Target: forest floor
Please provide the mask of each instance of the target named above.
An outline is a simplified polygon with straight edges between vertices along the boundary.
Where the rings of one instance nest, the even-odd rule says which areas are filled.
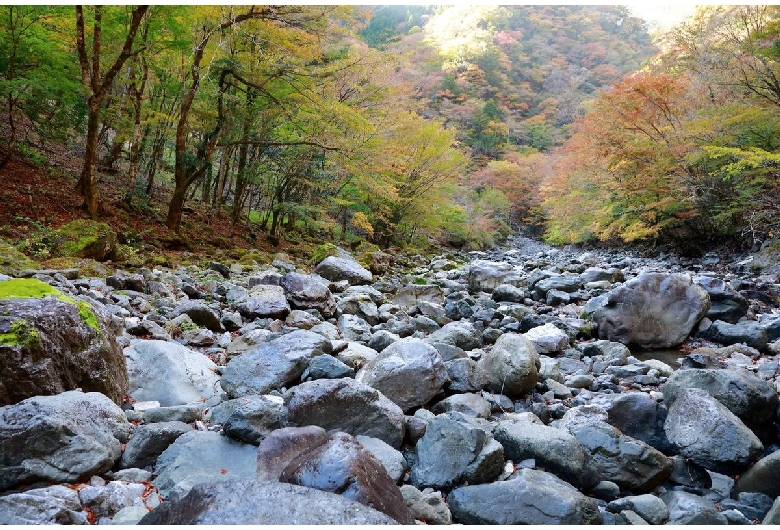
[[[215,216],[209,206],[196,201],[187,201],[181,232],[177,234],[167,228],[165,221],[170,193],[161,186],[155,186],[150,199],[134,200],[131,207],[124,199],[128,190],[128,183],[122,180],[124,172],[99,172],[100,221],[105,222],[118,234],[120,243],[138,249],[142,255],[159,253],[192,255],[202,258],[217,259],[231,249],[248,249],[271,256],[279,251],[307,258],[318,242],[279,241],[275,246],[263,232],[248,223],[233,225],[226,210]],[[76,187],[81,168],[77,157],[63,149],[47,146],[46,157],[25,157],[17,153],[0,172],[0,238],[24,247],[23,251],[38,259],[45,258],[45,240],[55,230],[73,220],[88,217],[82,208],[83,200]]]

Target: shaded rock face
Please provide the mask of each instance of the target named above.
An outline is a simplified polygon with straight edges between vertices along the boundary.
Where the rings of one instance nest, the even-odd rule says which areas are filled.
[[[320,380],[303,383],[293,388],[284,395],[285,405],[287,409],[286,423],[290,426],[316,425],[328,429],[337,429],[353,435],[364,435],[380,439],[395,448],[399,448],[403,440],[405,427],[403,411],[394,403],[375,389],[350,379]]]
[[[747,468],[749,464],[761,454],[763,446],[757,437],[741,420],[704,390],[696,388],[680,389],[674,404],[670,408],[665,427],[670,442],[677,447],[681,455],[708,469],[722,473],[738,473]]]
[[[693,283],[690,276],[682,274],[645,273],[610,291],[605,304],[594,311],[593,319],[598,325],[599,338],[647,348],[667,348],[679,345],[689,336],[694,327],[708,311],[710,307],[709,296],[704,288]]]
[[[321,445],[310,448],[293,459],[280,474],[279,481],[304,486],[335,493],[381,511],[402,524],[414,524],[411,516],[396,484],[388,475],[381,463],[349,434],[337,432],[328,436]]]
[[[278,318],[283,319],[290,313],[291,309],[286,297],[283,287],[278,286],[261,284],[254,287],[244,296],[238,299],[233,306],[242,316],[249,319],[260,318]]]
[[[281,280],[281,285],[291,306],[296,309],[317,309],[324,318],[330,318],[334,316],[336,308],[336,303],[332,294],[325,283],[314,278],[312,276],[294,272],[291,272],[284,275]]]
[[[133,430],[132,435],[123,452],[120,464],[121,468],[143,468],[154,465],[161,453],[180,436],[192,431],[192,427],[182,421],[169,421],[171,422],[150,423],[136,426]]]
[[[313,332],[304,330],[295,331],[263,344],[232,359],[225,368],[221,382],[224,389],[232,398],[267,393],[299,379],[307,367],[310,360],[317,356],[331,353],[332,349],[331,342],[323,336]]]
[[[444,384],[449,381],[447,369],[438,351],[433,347],[419,339],[402,339],[385,348],[377,357],[362,368],[354,379],[378,390],[405,411],[424,404],[439,392]]]
[[[516,478],[507,481],[459,488],[451,492],[447,500],[455,522],[466,524],[529,524],[533,525],[552,524],[601,524],[602,518],[595,500],[586,497],[569,484],[547,472],[525,469],[520,469]]]
[[[129,396],[138,401],[159,401],[162,406],[172,406],[198,402],[215,403],[220,401],[221,390],[216,372],[216,364],[202,354],[175,343],[155,340],[133,342],[124,352],[127,362],[130,383]]]
[[[259,479],[273,481],[278,481],[281,474],[291,461],[301,454],[324,443],[328,436],[327,431],[321,427],[312,425],[301,427],[284,427],[274,431],[261,441],[258,447],[256,472]]]
[[[749,305],[748,300],[732,288],[723,279],[706,276],[699,276],[693,279],[696,284],[701,286],[708,292],[711,302],[711,307],[705,316],[714,321],[719,320],[734,324],[741,318],[746,315]]]
[[[677,451],[668,440],[664,427],[668,413],[668,409],[664,404],[656,402],[640,391],[620,394],[607,394],[591,402],[602,406],[607,412],[606,422],[620,430],[623,434],[644,442],[665,454],[673,454]]]
[[[119,405],[128,390],[128,379],[125,359],[109,326],[111,318],[107,311],[99,305],[71,299],[64,301],[51,296],[40,298],[5,298],[0,297],[0,368],[3,374],[0,384],[0,405],[12,404],[36,395],[52,395],[79,388],[89,392],[101,392]],[[9,280],[2,282],[7,287],[12,283],[23,282],[39,284],[55,292],[59,292],[37,280]]]
[[[251,395],[222,402],[211,411],[211,424],[221,424],[225,435],[242,442],[257,445],[268,435],[281,426],[283,411],[283,400],[276,396],[269,396]]]
[[[122,455],[121,444],[127,442],[130,427],[122,410],[104,395],[94,392],[69,391],[53,396],[41,396],[30,398],[19,403],[0,408],[0,462],[4,463],[0,471],[0,490],[10,489],[23,484],[37,481],[60,482],[72,482],[109,470]]]
[[[356,261],[334,256],[329,256],[317,265],[314,272],[322,277],[334,282],[345,280],[352,285],[370,284],[373,280],[373,275]]]
[[[541,365],[538,354],[532,342],[519,334],[509,333],[500,336],[490,352],[483,356],[478,365],[490,376],[490,387],[492,391],[512,396],[520,395],[534,387],[538,378],[538,371]]]
[[[780,451],[776,451],[761,459],[753,466],[741,475],[736,482],[734,489],[734,494],[738,494],[742,492],[749,492],[762,493],[772,498],[780,497],[780,483],[777,479],[780,474]]]
[[[254,525],[260,524],[295,525],[307,524],[314,525],[377,525],[398,524],[394,519],[374,509],[339,495],[307,487],[255,479],[239,479],[216,483],[197,484],[184,498],[167,502],[145,516],[138,524],[147,525],[227,525],[231,524]]]

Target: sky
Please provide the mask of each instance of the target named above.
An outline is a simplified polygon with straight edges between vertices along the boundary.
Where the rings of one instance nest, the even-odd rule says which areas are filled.
[[[667,29],[680,22],[687,16],[691,15],[695,12],[696,4],[681,2],[674,4],[658,4],[634,2],[626,4],[633,13],[659,29]]]

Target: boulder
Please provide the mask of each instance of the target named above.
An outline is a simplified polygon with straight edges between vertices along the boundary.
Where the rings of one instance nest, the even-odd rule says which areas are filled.
[[[402,495],[413,517],[417,520],[425,521],[426,524],[439,525],[447,525],[452,524],[452,517],[449,509],[440,492],[427,488],[421,491],[409,484],[404,484],[400,489]]]
[[[710,470],[725,474],[742,472],[762,453],[763,446],[758,438],[740,419],[704,390],[697,388],[682,388],[678,393],[674,404],[670,406],[665,428],[669,441],[676,446],[682,456],[688,458]]]
[[[444,294],[442,288],[437,285],[422,285],[410,284],[400,288],[391,299],[391,303],[401,307],[403,309],[411,308],[417,305],[421,302],[425,302],[440,305],[444,305]]]
[[[363,383],[378,390],[405,411],[425,404],[440,391],[443,385],[449,381],[446,367],[438,351],[432,346],[419,339],[402,339],[385,348],[377,357],[362,367],[355,377],[356,381]]]
[[[127,365],[115,337],[115,330],[111,329],[111,316],[102,305],[72,298],[43,282],[31,278],[0,281],[0,369],[3,375],[0,381],[0,405],[12,404],[37,395],[52,395],[79,388],[86,391],[103,393],[119,405],[128,391]]]
[[[333,317],[336,309],[336,302],[326,283],[312,276],[295,272],[291,272],[284,275],[281,280],[281,285],[292,308],[301,309],[316,309],[325,319]]]
[[[445,362],[445,364],[450,381],[446,388],[453,392],[477,392],[487,387],[490,383],[490,376],[474,360],[467,358],[460,358]]]
[[[196,484],[204,482],[214,482],[237,478],[254,478],[256,474],[256,450],[254,446],[237,442],[216,432],[206,431],[191,431],[180,436],[158,457],[155,470],[158,474],[153,483],[158,489],[160,494],[167,500],[178,498],[184,495]]]
[[[198,484],[184,497],[178,500],[169,500],[145,516],[138,524],[148,525],[361,525],[398,524],[394,519],[374,509],[342,496],[311,488],[289,484],[251,479],[238,479],[215,483]]]
[[[537,352],[541,355],[554,355],[563,352],[569,345],[569,339],[566,333],[550,322],[545,325],[533,328],[522,335],[534,344]]]
[[[580,289],[583,285],[580,276],[575,274],[565,274],[561,275],[556,275],[541,279],[533,285],[533,294],[539,299],[544,299],[547,293],[551,291],[559,291],[565,293],[573,293]]]
[[[222,424],[222,433],[240,442],[257,445],[272,432],[281,427],[283,412],[283,401],[281,397],[265,395],[249,395],[222,402],[211,410],[211,424]]]
[[[588,450],[569,432],[544,425],[523,422],[501,421],[492,433],[503,446],[506,457],[514,462],[518,462],[532,458],[545,470],[582,489],[591,489],[601,480],[600,473]]]
[[[56,231],[56,239],[57,243],[52,250],[52,254],[57,256],[89,258],[101,261],[114,258],[116,253],[118,240],[116,234],[108,224],[85,219],[77,219],[63,226]]]
[[[749,469],[740,475],[735,484],[732,492],[733,496],[743,492],[749,492],[762,493],[772,498],[776,498],[780,497],[780,483],[777,479],[780,474],[780,451],[776,451],[759,460]]]
[[[256,467],[257,477],[262,480],[277,481],[284,470],[291,461],[301,454],[324,443],[328,436],[327,432],[321,427],[311,425],[302,427],[286,427],[275,430],[262,440],[258,446]]]
[[[427,337],[425,341],[429,343],[442,343],[461,348],[466,351],[478,348],[482,346],[482,341],[473,324],[467,321],[453,322],[447,324]]]
[[[343,362],[331,355],[319,355],[311,360],[307,368],[301,376],[301,380],[306,381],[320,379],[335,379],[347,377],[354,377],[355,370]]]
[[[355,260],[333,256],[329,256],[319,263],[313,272],[333,282],[345,280],[352,285],[370,284],[373,280],[373,275]]]
[[[469,524],[513,525],[517,524],[540,525],[565,525],[602,524],[602,518],[595,500],[585,496],[569,484],[547,472],[521,468],[514,479],[506,481],[480,485],[471,485],[455,489],[448,497],[448,504],[455,522]]]
[[[611,425],[601,420],[602,414],[587,414],[587,410],[583,411],[584,407],[579,407],[579,409],[569,409],[561,421],[561,428],[566,429],[590,452],[603,479],[613,482],[622,489],[638,493],[648,492],[667,481],[672,470],[672,462],[659,451],[641,441],[625,435]],[[591,405],[587,408],[598,408]]]
[[[127,443],[130,427],[122,410],[104,395],[96,392],[85,393],[74,389],[54,396],[40,396],[29,398],[19,403],[0,408],[0,461],[4,464],[0,468],[0,491],[14,488],[20,485],[37,481],[60,482],[74,482],[109,470],[121,456],[121,444]]]
[[[132,430],[132,435],[123,452],[120,463],[120,468],[145,468],[154,465],[161,454],[180,436],[193,430],[191,426],[181,421],[171,421],[138,425]]]
[[[732,288],[722,279],[709,276],[697,276],[693,280],[696,284],[701,286],[708,292],[711,302],[711,307],[705,316],[713,321],[719,320],[733,324],[737,323],[739,319],[745,316],[749,307],[749,303],[747,299]]]
[[[667,506],[669,510],[669,519],[667,524],[672,525],[724,525],[728,524],[726,517],[718,511],[713,501],[687,492],[674,490],[663,493],[660,498]]]
[[[388,475],[382,464],[353,437],[343,432],[329,434],[322,444],[310,448],[293,459],[281,473],[278,481],[313,488],[338,494],[383,512],[402,524],[412,524],[413,520],[396,484]]]
[[[216,372],[217,365],[206,356],[176,343],[156,340],[137,340],[124,350],[130,384],[128,394],[137,401],[159,401],[162,406],[172,406],[203,402],[207,404],[219,403],[222,392]]]
[[[365,294],[359,293],[355,294],[347,295],[341,297],[336,304],[337,310],[340,314],[349,314],[357,316],[364,320],[370,325],[375,325],[379,323],[379,319],[378,308],[372,299]]]
[[[654,525],[659,525],[664,524],[669,517],[669,509],[663,501],[657,496],[650,494],[642,494],[644,495],[629,496],[614,500],[607,505],[607,509],[611,512],[615,513],[619,513],[625,510],[629,510],[634,512],[647,522]]]
[[[99,520],[112,517],[121,510],[137,503],[143,503],[143,499],[146,492],[146,485],[139,483],[126,483],[122,481],[114,480],[104,485],[99,483],[82,487],[79,491],[79,497],[81,504]]]
[[[0,496],[0,525],[87,525],[87,513],[83,511],[78,492],[74,489],[59,485],[54,485]]]
[[[463,482],[476,483],[487,482],[495,479],[503,469],[504,457],[502,448],[485,430],[472,424],[463,416],[457,413],[447,413],[437,416],[428,422],[424,436],[418,441],[415,449],[416,461],[412,466],[409,482],[416,487],[450,488]],[[488,463],[487,473],[483,474],[482,480],[475,480],[475,468]]]
[[[661,388],[665,403],[670,407],[675,403],[681,390],[685,388],[698,388],[704,390],[727,408],[747,425],[757,431],[767,427],[771,424],[776,412],[778,404],[777,392],[771,385],[748,372],[740,369],[686,369],[675,371]]]
[[[354,438],[363,446],[363,448],[373,455],[382,465],[385,469],[388,475],[396,484],[400,484],[405,476],[409,466],[402,453],[381,440],[376,438],[359,435]]]
[[[344,339],[348,341],[352,341],[366,343],[370,340],[371,334],[371,327],[365,320],[358,316],[349,314],[341,314],[338,319],[338,324]]]
[[[590,402],[604,408],[607,413],[606,421],[626,435],[646,443],[665,454],[673,454],[677,451],[668,440],[664,427],[668,412],[665,404],[657,402],[643,392],[627,392],[618,394],[599,394]]]
[[[217,311],[209,307],[201,301],[195,300],[190,300],[178,304],[174,310],[168,316],[169,319],[173,319],[182,314],[187,314],[194,323],[215,332],[224,332],[225,328],[221,321],[220,316]]]
[[[280,388],[298,380],[312,359],[317,356],[331,353],[332,347],[331,342],[320,334],[304,330],[297,330],[265,343],[234,358],[224,367],[221,384],[230,397],[234,398],[252,395],[266,394],[272,390]]]
[[[476,260],[470,264],[467,275],[468,287],[471,292],[475,292],[484,291],[491,292],[498,286],[508,282],[507,280],[517,279],[517,274],[513,265],[505,262],[494,262],[482,260]]]
[[[489,402],[481,396],[473,393],[464,393],[462,394],[454,394],[434,404],[430,409],[434,414],[440,414],[450,412],[458,412],[470,417],[489,418],[491,413],[491,406]]]
[[[593,319],[598,325],[599,338],[647,348],[669,348],[683,343],[710,307],[709,296],[704,288],[693,283],[690,276],[682,274],[644,273],[639,276],[610,291],[605,303],[594,311]]]
[[[478,364],[490,376],[490,390],[512,397],[519,396],[533,388],[537,382],[540,365],[539,356],[532,342],[523,336],[515,333],[507,333],[500,336],[491,350],[482,357]]]
[[[718,320],[714,322],[701,333],[701,336],[715,342],[726,345],[738,344],[742,343],[757,350],[766,352],[768,342],[766,330],[762,328],[758,322],[748,321],[743,321],[733,324]]]
[[[317,425],[327,429],[336,429],[354,435],[363,435],[378,438],[396,448],[400,448],[404,435],[404,412],[394,403],[375,389],[351,379],[337,379],[335,380],[319,380],[303,383],[289,390],[284,396],[287,413],[286,421],[289,426]]]
[[[376,358],[378,354],[377,350],[359,343],[350,341],[345,349],[338,351],[337,355],[337,359],[353,369],[358,369]]]
[[[286,297],[284,289],[280,286],[266,285],[257,285],[250,290],[247,294],[235,301],[232,306],[245,318],[249,319],[260,318],[275,318],[284,319],[290,313],[291,309]]]

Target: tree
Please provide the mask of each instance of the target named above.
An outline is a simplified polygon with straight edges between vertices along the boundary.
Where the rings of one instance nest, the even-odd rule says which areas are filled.
[[[109,8],[105,11],[111,15],[106,20],[111,26],[104,24],[104,6],[92,6],[87,8],[91,15],[91,36],[87,33],[84,6],[76,5],[76,48],[81,69],[82,81],[86,89],[88,117],[85,145],[84,163],[78,187],[84,197],[84,207],[91,218],[97,219],[99,202],[96,171],[98,140],[101,106],[113,83],[115,78],[127,60],[137,54],[140,50],[134,47],[135,38],[149,6],[136,6],[129,10]],[[118,53],[106,69],[101,63],[105,58],[103,47],[106,43],[104,37],[104,30],[111,29],[107,34],[117,37],[116,24],[127,24],[121,31],[124,35],[124,40]]]

